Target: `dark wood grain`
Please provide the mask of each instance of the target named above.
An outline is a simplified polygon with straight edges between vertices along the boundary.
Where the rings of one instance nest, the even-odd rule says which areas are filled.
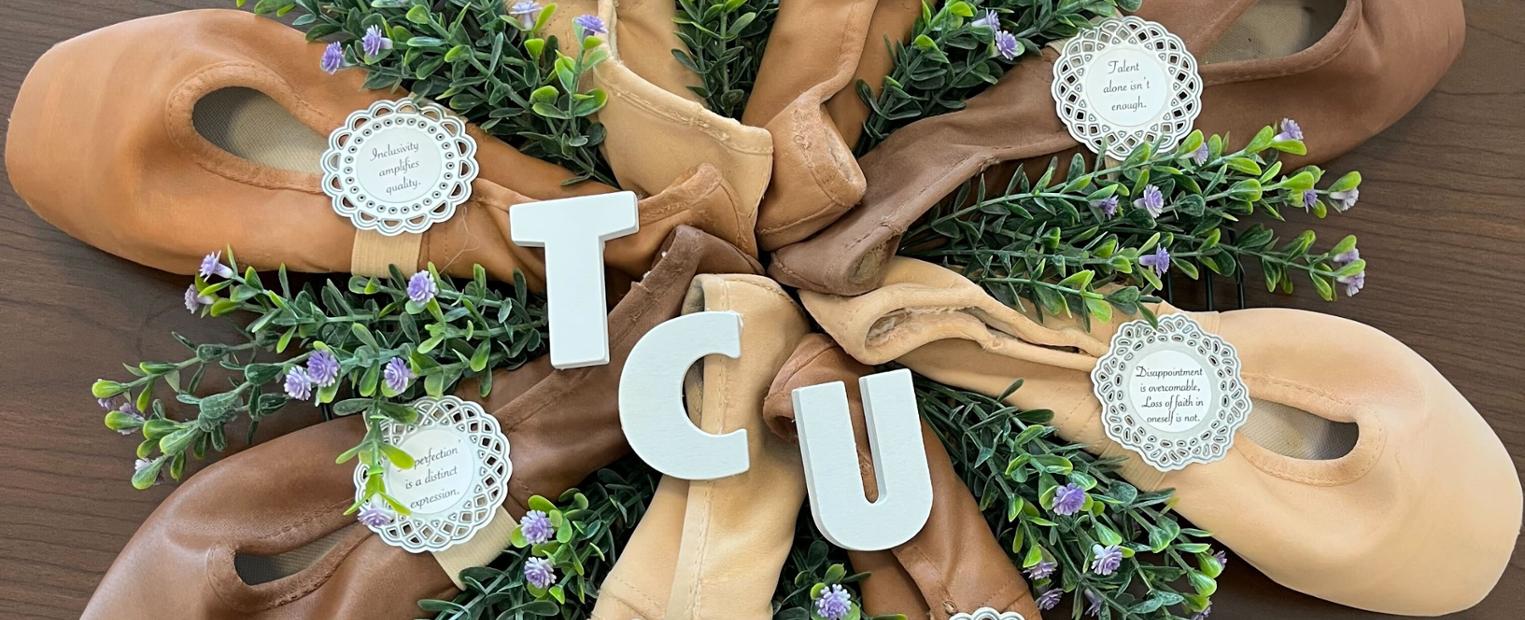
[[[1331,312],[1367,322],[1401,339],[1433,362],[1478,408],[1508,446],[1518,466],[1525,464],[1525,336],[1517,319],[1525,305],[1525,47],[1525,4],[1515,0],[1470,0],[1467,53],[1439,87],[1405,120],[1330,168],[1363,170],[1366,180],[1359,209],[1319,225],[1326,239],[1355,232],[1371,265],[1368,289],[1356,298],[1327,306],[1303,292],[1292,298],[1252,294],[1251,305],[1282,305]],[[114,374],[120,361],[170,357],[179,352],[168,331],[206,339],[230,336],[228,325],[191,318],[180,305],[185,279],[154,272],[93,250],[40,221],[6,185],[0,224],[0,459],[0,617],[76,618],[104,571],[141,522],[169,492],[168,486],[137,493],[128,486],[136,441],[105,431],[87,386],[97,377]],[[187,8],[231,5],[211,0],[6,0],[0,6],[0,104],[7,112],[31,63],[54,42],[122,20]],[[1238,560],[1220,585],[1215,618],[1357,619],[1381,616],[1349,610],[1279,588]],[[1491,620],[1525,618],[1525,557],[1517,547],[1513,563],[1494,593],[1478,607],[1452,617]],[[311,411],[294,414],[278,428],[261,428],[263,436],[316,420]]]

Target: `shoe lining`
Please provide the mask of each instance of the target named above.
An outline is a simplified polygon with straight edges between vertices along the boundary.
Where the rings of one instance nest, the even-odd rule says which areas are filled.
[[[1284,456],[1305,460],[1333,460],[1343,457],[1352,451],[1358,440],[1358,424],[1332,421],[1288,405],[1252,398],[1252,411],[1239,433],[1261,447]]]
[[[1206,64],[1285,57],[1306,49],[1325,37],[1344,13],[1347,0],[1260,0],[1247,10],[1204,57]]]
[[[346,530],[342,528],[295,549],[272,555],[235,554],[234,567],[237,574],[247,585],[259,585],[293,575],[313,565],[317,560],[337,546]]]
[[[261,165],[298,172],[320,173],[321,158],[327,147],[326,139],[296,119],[280,104],[260,91],[239,87],[216,90],[196,102],[192,116],[193,124],[199,134],[218,147],[238,157]]]

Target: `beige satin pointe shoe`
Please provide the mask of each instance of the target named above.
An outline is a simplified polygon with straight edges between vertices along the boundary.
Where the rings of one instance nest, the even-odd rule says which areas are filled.
[[[871,573],[861,584],[864,612],[876,615],[903,614],[912,619],[948,620],[952,615],[987,608],[1002,612],[1016,611],[1027,620],[1040,620],[1039,611],[1024,579],[991,532],[971,493],[953,469],[951,459],[930,426],[924,420],[922,428],[934,493],[931,515],[923,530],[909,541],[888,551],[848,552],[854,571]],[[798,388],[838,381],[845,383],[857,446],[865,494],[871,502],[878,497],[858,379],[874,371],[853,359],[826,336],[812,333],[800,342],[771,385],[763,409],[768,424],[780,437],[796,441],[791,393]]]
[[[1322,162],[1348,151],[1397,121],[1429,93],[1460,53],[1466,27],[1460,0],[1148,0],[1136,14],[1170,28],[1197,55],[1204,88],[1197,128],[1211,134],[1231,134],[1242,144],[1264,126],[1285,117],[1297,120],[1305,131],[1308,156],[1289,163]],[[868,186],[860,204],[811,239],[777,250],[769,272],[783,284],[835,294],[861,294],[876,286],[905,229],[966,181],[996,164],[1029,162],[1028,171],[1078,146],[1056,114],[1051,89],[1056,51],[1050,48],[1020,62],[993,86],[969,100],[964,109],[920,120],[900,129],[859,160]]]
[[[1237,349],[1252,408],[1223,460],[1162,474],[1106,437],[1089,375],[1119,324],[1096,324],[1090,334],[1072,322],[1039,322],[998,302],[959,274],[928,263],[898,257],[888,262],[884,287],[854,298],[802,293],[811,315],[855,358],[870,365],[895,361],[939,382],[998,397],[1018,378],[1025,384],[1008,398],[1016,406],[1054,410],[1053,425],[1066,440],[1086,444],[1090,451],[1123,458],[1121,474],[1142,490],[1175,489],[1178,511],[1281,585],[1347,606],[1405,615],[1439,615],[1469,608],[1488,594],[1507,564],[1521,525],[1521,487],[1512,460],[1481,416],[1429,363],[1398,341],[1368,326],[1332,316],[1290,309],[1257,309],[1218,313],[1187,313],[1208,333],[1217,334]],[[1161,303],[1155,312],[1164,315],[1181,311]]]
[[[176,273],[192,273],[205,252],[231,246],[242,262],[266,270],[283,263],[297,272],[346,272],[357,263],[356,230],[347,219],[336,215],[321,188],[321,158],[329,132],[375,101],[404,97],[407,93],[364,90],[362,70],[342,70],[330,76],[318,66],[323,45],[276,21],[233,10],[197,10],[122,22],[60,43],[40,58],[21,87],[5,144],[7,169],[17,193],[44,219],[86,243],[138,263]],[[517,268],[537,287],[543,275],[542,254],[509,242],[508,209],[527,201],[615,191],[598,183],[561,184],[572,175],[560,167],[527,156],[470,126],[480,169],[469,201],[422,236],[415,251],[387,258],[407,273],[431,261],[446,271],[469,276],[473,263],[480,263],[496,278],[510,282]],[[743,207],[717,167],[697,162],[661,183],[641,187],[653,195],[641,202],[640,232],[607,243],[605,262],[628,278],[637,278],[650,266],[656,249],[677,225],[693,224],[755,255],[754,205]]]
[[[356,444],[366,432],[363,420],[351,416],[294,432],[233,455],[191,476],[149,517],[113,563],[89,602],[83,617],[116,620],[294,618],[414,618],[419,598],[451,598],[456,590],[452,582],[459,569],[487,563],[504,551],[512,524],[491,523],[474,538],[440,554],[412,553],[385,543],[344,511],[354,499],[353,464],[335,465],[334,456]],[[756,261],[715,238],[687,227],[678,229],[651,272],[616,305],[609,317],[610,365],[554,372],[545,356],[516,370],[495,373],[493,393],[480,404],[498,421],[509,442],[513,469],[503,510],[516,519],[524,514],[531,495],[555,496],[628,452],[612,394],[630,349],[650,328],[678,314],[696,272],[757,272]],[[476,400],[477,385],[462,385],[461,397]]]
[[[771,600],[791,544],[806,490],[798,447],[770,433],[763,420],[763,400],[772,379],[807,330],[802,312],[780,286],[765,278],[748,275],[701,275],[694,279],[683,312],[732,311],[742,315],[741,357],[708,356],[687,376],[685,391],[691,419],[706,433],[721,434],[740,429],[747,431],[750,467],[742,474],[705,482],[664,478],[650,507],[601,589],[592,618],[603,620],[665,620],[725,618],[764,620],[771,617]]]

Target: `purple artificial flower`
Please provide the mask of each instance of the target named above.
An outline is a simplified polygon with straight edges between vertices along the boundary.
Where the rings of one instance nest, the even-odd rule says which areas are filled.
[[[532,0],[522,0],[513,4],[508,10],[509,15],[518,19],[518,22],[523,29],[528,30],[534,27],[537,17],[541,10],[541,4]]]
[[[1170,269],[1171,257],[1167,249],[1162,245],[1156,247],[1155,253],[1149,255],[1141,256],[1139,262],[1142,266],[1153,268],[1158,276],[1163,276]]]
[[[305,373],[311,383],[319,387],[325,387],[331,385],[337,380],[341,370],[339,362],[333,354],[326,350],[317,350],[308,359]]]
[[[1026,570],[1026,574],[1030,580],[1035,581],[1046,579],[1052,575],[1057,570],[1057,563],[1046,560],[1042,560],[1032,567]]]
[[[537,510],[532,510],[526,513],[520,524],[522,536],[531,544],[540,544],[551,540],[555,533],[555,527],[545,512]]]
[[[984,27],[993,31],[998,30],[1000,25],[999,17],[995,11],[987,9],[983,15],[971,22],[971,26]]]
[[[1347,296],[1354,296],[1360,292],[1364,287],[1365,277],[1365,273],[1361,272],[1351,276],[1341,277],[1335,278],[1338,283],[1345,285]]]
[[[848,616],[851,610],[851,594],[840,585],[834,584],[826,588],[815,602],[815,609],[817,614],[829,620],[840,620]]]
[[[1078,513],[1084,506],[1086,495],[1085,490],[1076,484],[1073,483],[1057,487],[1054,495],[1052,508],[1055,513],[1062,516],[1068,516]]]
[[[1086,611],[1087,615],[1094,617],[1099,616],[1102,604],[1102,599],[1094,590],[1086,589],[1084,595],[1089,604]]]
[[[190,313],[194,314],[198,312],[203,306],[212,304],[215,300],[212,296],[200,295],[194,283],[186,289],[184,296],[184,306]]]
[[[1210,156],[1210,150],[1208,144],[1205,142],[1195,150],[1190,157],[1194,163],[1200,166],[1206,163]]]
[[[1014,35],[1002,29],[995,34],[994,43],[995,48],[998,54],[1007,61],[1011,61],[1021,54],[1023,48]]]
[[[128,400],[120,404],[115,410],[133,419],[138,423],[138,427],[145,421],[145,417],[132,401]],[[121,435],[126,436],[136,434],[137,428],[123,428],[117,431]]]
[[[574,18],[573,23],[579,30],[580,38],[585,38],[592,35],[602,35],[607,33],[607,28],[605,22],[598,16],[589,14],[585,14]]]
[[[554,566],[550,559],[534,557],[527,560],[524,567],[524,574],[527,583],[539,589],[547,589],[555,580]]]
[[[373,57],[377,55],[383,50],[392,48],[393,44],[391,40],[383,34],[381,27],[378,25],[371,25],[366,29],[365,34],[362,39],[362,48],[366,55]]]
[[[1210,602],[1207,607],[1193,615],[1190,620],[1204,620],[1210,616],[1212,611],[1212,606]]]
[[[1119,199],[1115,195],[1091,202],[1092,207],[1100,210],[1108,218],[1114,217],[1117,212],[1119,204]]]
[[[369,527],[375,528],[382,527],[391,523],[394,517],[391,512],[373,502],[368,502],[366,506],[357,513],[357,520],[361,523]]]
[[[1281,141],[1304,140],[1304,135],[1299,123],[1289,118],[1284,118],[1280,124],[1280,132],[1275,136],[1275,140]]]
[[[1220,549],[1215,552],[1212,557],[1216,560],[1221,567],[1226,567],[1229,561],[1225,551]]]
[[[426,270],[417,272],[407,282],[407,294],[410,300],[419,304],[424,304],[436,297],[438,291],[437,286],[431,273]]]
[[[1036,605],[1040,611],[1047,611],[1056,607],[1062,599],[1063,591],[1059,588],[1055,587],[1044,591],[1035,601]]]
[[[387,387],[393,392],[399,393],[405,391],[414,376],[408,364],[401,357],[394,357],[384,366],[383,377]]]
[[[312,397],[313,384],[306,371],[299,367],[292,367],[287,373],[284,379],[284,389],[287,396],[295,400],[304,401]]]
[[[1148,185],[1144,190],[1142,196],[1133,203],[1134,207],[1142,209],[1149,213],[1151,217],[1158,218],[1162,213],[1164,206],[1164,199],[1161,191],[1156,185]]]
[[[204,256],[198,270],[198,274],[205,280],[210,280],[214,275],[225,278],[233,277],[234,273],[231,268],[221,263],[220,258],[220,251],[215,251]]]
[[[1349,190],[1332,192],[1329,196],[1336,210],[1342,213],[1354,207],[1357,203],[1359,199],[1359,189],[1354,188]]]
[[[342,45],[338,42],[332,42],[325,48],[320,61],[320,66],[322,70],[332,75],[344,66],[344,55]]]
[[[1100,576],[1107,576],[1113,574],[1120,566],[1123,559],[1122,549],[1115,545],[1104,547],[1099,544],[1093,544],[1093,551],[1094,557],[1090,571]]]
[[[109,398],[101,398],[97,399],[99,406],[104,410],[109,411],[117,409],[126,399],[118,396],[114,396]]]
[[[1312,209],[1318,201],[1318,192],[1313,189],[1307,189],[1301,195],[1301,206],[1306,209]]]

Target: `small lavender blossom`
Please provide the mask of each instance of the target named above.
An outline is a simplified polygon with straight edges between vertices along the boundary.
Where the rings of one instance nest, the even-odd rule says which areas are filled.
[[[1120,548],[1115,545],[1104,547],[1099,544],[1093,544],[1093,551],[1094,558],[1091,567],[1091,572],[1100,576],[1108,576],[1114,573],[1120,566],[1123,559],[1123,554]]]
[[[1108,218],[1114,217],[1118,211],[1119,199],[1114,195],[1099,200],[1093,201],[1090,206],[1099,210]]]
[[[1044,591],[1035,601],[1036,605],[1040,611],[1047,611],[1056,607],[1062,599],[1063,593],[1061,589],[1056,587]]]
[[[330,75],[335,74],[338,70],[344,66],[344,55],[342,45],[338,42],[332,42],[326,46],[321,58],[320,63],[321,69]]]
[[[1210,602],[1207,607],[1193,615],[1190,620],[1204,620],[1210,616],[1212,611],[1212,606]]]
[[[1284,118],[1280,124],[1280,132],[1275,136],[1275,140],[1280,141],[1304,140],[1304,135],[1299,123],[1289,118]]]
[[[361,523],[369,527],[375,528],[382,527],[391,523],[393,519],[391,512],[371,502],[361,509],[357,515],[357,520]]]
[[[607,33],[607,28],[605,22],[598,16],[589,14],[585,14],[574,18],[573,23],[579,30],[581,39],[593,35],[602,35]]]
[[[527,560],[524,567],[524,575],[527,583],[539,589],[547,589],[555,580],[554,566],[550,559],[534,557]]]
[[[1359,189],[1354,188],[1349,190],[1332,192],[1329,197],[1337,211],[1342,213],[1354,207],[1357,203],[1359,199]]]
[[[1215,552],[1212,557],[1216,560],[1221,567],[1226,567],[1229,561],[1225,551],[1220,549]]]
[[[208,296],[199,294],[195,284],[188,286],[184,294],[184,306],[190,313],[195,314],[200,311],[203,306],[209,305],[215,302],[215,298]]]
[[[383,372],[384,381],[389,390],[399,393],[405,391],[414,376],[408,364],[401,357],[393,357],[386,365]]]
[[[371,25],[366,29],[365,34],[362,39],[362,48],[366,55],[373,57],[377,55],[382,51],[393,47],[392,41],[384,35],[379,25]]]
[[[1011,61],[1021,54],[1023,48],[1014,35],[1002,29],[995,34],[994,43],[995,49],[1002,58],[1008,61]]]
[[[424,304],[433,299],[437,296],[438,289],[431,273],[426,270],[417,272],[407,282],[407,292],[409,299],[418,304]]]
[[[1046,560],[1042,560],[1032,567],[1026,570],[1027,577],[1033,581],[1037,581],[1049,578],[1057,570],[1057,563]]]
[[[1102,600],[1100,596],[1094,590],[1086,589],[1084,595],[1089,604],[1085,614],[1095,617],[1100,615]]]
[[[221,263],[220,258],[221,251],[214,251],[204,256],[199,266],[198,273],[204,280],[208,280],[215,276],[226,278],[232,277],[234,273],[230,267]]]
[[[1347,295],[1352,297],[1359,293],[1364,287],[1365,277],[1365,273],[1361,272],[1352,276],[1340,277],[1335,279],[1339,283],[1345,285]]]
[[[851,610],[851,594],[840,585],[834,584],[824,590],[820,596],[815,602],[816,613],[829,620],[840,620],[848,616]]]
[[[1078,485],[1073,483],[1057,487],[1053,499],[1053,511],[1057,514],[1063,516],[1069,516],[1077,513],[1083,508],[1086,497],[1085,490]]]
[[[1313,189],[1308,189],[1301,193],[1301,206],[1306,209],[1312,209],[1318,201],[1318,191]]]
[[[540,544],[549,541],[555,534],[555,527],[545,512],[537,510],[532,510],[526,513],[520,524],[522,536],[531,544]]]
[[[284,390],[287,396],[295,400],[302,401],[309,400],[312,396],[313,384],[306,371],[299,367],[293,367],[286,374],[284,380]]]
[[[1332,260],[1338,268],[1360,260],[1360,253],[1358,248],[1354,248],[1334,256]]]
[[[995,11],[987,9],[982,16],[970,22],[972,26],[988,28],[993,31],[999,29],[1000,24],[999,17]]]
[[[330,352],[326,350],[317,350],[308,359],[305,373],[312,384],[321,387],[326,387],[336,382],[340,373],[340,365],[336,357]]]
[[[136,434],[137,430],[145,420],[145,417],[132,401],[127,401],[122,403],[119,407],[115,408],[116,411],[131,418],[137,422],[137,427],[132,427],[122,428],[117,431],[120,435],[127,436]]]
[[[1139,258],[1139,262],[1142,266],[1153,268],[1158,276],[1163,276],[1170,269],[1171,257],[1167,249],[1162,245],[1158,246],[1153,254],[1142,256]]]
[[[1207,143],[1205,142],[1195,150],[1190,157],[1195,164],[1199,166],[1204,165],[1208,160],[1210,156],[1210,149]]]
[[[1133,206],[1144,210],[1153,218],[1158,218],[1163,211],[1164,205],[1164,199],[1161,191],[1156,185],[1149,185],[1144,189],[1142,197],[1134,201]]]
[[[102,409],[107,411],[116,410],[126,399],[120,397],[114,396],[107,398],[98,398],[97,400],[98,404]]]
[[[523,29],[528,30],[534,27],[537,17],[541,10],[541,4],[532,0],[522,0],[513,4],[508,10],[509,16],[517,18],[518,22]]]

